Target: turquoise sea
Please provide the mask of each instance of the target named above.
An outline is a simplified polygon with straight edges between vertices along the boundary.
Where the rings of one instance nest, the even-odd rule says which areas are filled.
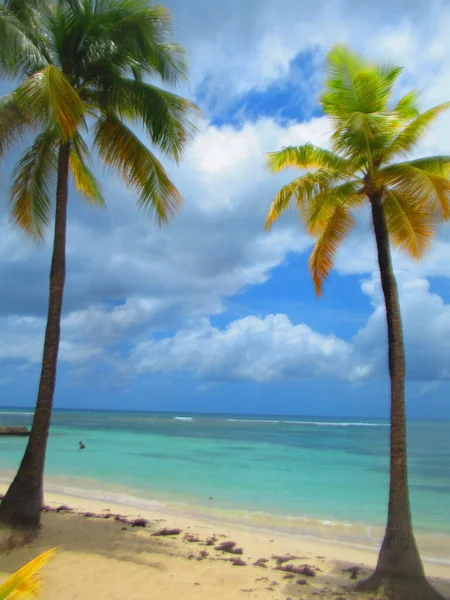
[[[46,475],[46,489],[84,497],[92,497],[141,506],[157,506],[166,512],[194,514],[202,517],[243,522],[247,525],[358,544],[375,546],[379,543],[385,521],[388,489],[388,423],[382,420],[356,419],[249,416],[76,411],[55,411],[50,435]],[[410,421],[409,429],[410,488],[415,527],[421,548],[426,557],[450,562],[450,422]],[[11,478],[22,456],[26,441],[22,438],[0,438],[0,483],[4,485]],[[32,416],[28,410],[0,409],[0,424],[30,424]],[[77,449],[80,439],[87,445],[84,451]]]

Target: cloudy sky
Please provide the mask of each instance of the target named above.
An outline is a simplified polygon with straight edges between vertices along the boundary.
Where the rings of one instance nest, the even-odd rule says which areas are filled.
[[[190,0],[166,0],[175,20],[175,39],[187,49],[192,67],[190,87],[180,90],[200,104],[206,116],[202,129],[180,166],[166,165],[185,199],[183,211],[172,223],[160,230],[139,213],[132,195],[113,176],[101,175],[108,210],[91,210],[72,192],[68,238],[68,269],[56,406],[94,408],[387,417],[388,397],[384,311],[376,268],[374,244],[367,216],[363,212],[354,234],[338,255],[336,267],[320,300],[315,299],[306,266],[311,244],[292,213],[278,223],[270,234],[263,232],[264,217],[274,192],[286,181],[286,175],[272,176],[263,171],[263,152],[306,141],[326,146],[330,126],[316,102],[323,78],[323,59],[329,46],[342,41],[376,59],[388,59],[405,67],[398,93],[413,86],[422,89],[422,108],[450,99],[450,2],[435,0],[382,0],[377,3],[357,0]],[[44,247],[36,247],[10,227],[6,210],[8,171],[3,169],[0,189],[4,197],[0,211],[0,405],[31,406],[35,399],[45,320],[51,235]],[[404,320],[408,365],[408,404],[410,416],[450,417],[450,226],[443,229],[427,258],[419,265],[395,255]],[[440,119],[417,153],[450,153],[450,115]]]

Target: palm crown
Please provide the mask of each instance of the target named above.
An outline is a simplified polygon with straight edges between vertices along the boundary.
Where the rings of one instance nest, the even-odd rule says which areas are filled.
[[[437,116],[450,107],[450,103],[441,104],[421,114],[417,108],[417,93],[412,91],[404,96],[395,104],[391,103],[392,89],[402,69],[385,65],[375,65],[352,53],[344,47],[336,47],[328,54],[327,61],[326,90],[320,99],[324,112],[330,116],[333,127],[330,151],[309,144],[284,148],[280,151],[267,154],[267,165],[271,171],[277,172],[286,167],[297,167],[308,171],[283,187],[273,200],[266,219],[268,229],[293,202],[297,208],[308,232],[316,238],[316,243],[310,258],[310,268],[317,295],[321,294],[323,283],[332,267],[337,248],[355,224],[354,210],[375,197],[381,199],[391,243],[405,251],[414,258],[420,258],[429,246],[439,221],[450,219],[450,182],[447,178],[450,156],[435,156],[402,162],[403,157],[411,152]]]
[[[106,165],[118,173],[137,193],[139,205],[155,214],[159,221],[165,221],[180,206],[181,198],[160,162],[133,129],[141,129],[163,153],[177,160],[194,131],[200,111],[189,101],[150,84],[147,79],[156,76],[164,82],[174,84],[185,75],[186,65],[183,53],[179,47],[167,41],[170,30],[170,18],[167,10],[146,0],[4,0],[0,7],[0,73],[19,81],[18,89],[0,99],[0,160],[13,144],[34,132],[34,141],[21,157],[14,171],[11,192],[12,219],[28,233],[41,238],[52,214],[51,191],[55,187],[60,143],[70,142],[70,168],[77,190],[92,203],[104,205],[101,187],[90,169],[91,157],[90,144]]]

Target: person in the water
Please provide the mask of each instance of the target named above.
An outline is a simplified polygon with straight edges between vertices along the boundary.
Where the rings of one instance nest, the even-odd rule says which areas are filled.
[[[86,446],[85,445],[81,440],[79,443],[79,448],[80,450],[85,449]]]

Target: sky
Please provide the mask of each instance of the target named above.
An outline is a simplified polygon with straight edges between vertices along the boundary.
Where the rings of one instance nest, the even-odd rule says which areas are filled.
[[[339,251],[334,270],[320,299],[315,297],[307,266],[312,244],[292,212],[285,216],[267,234],[262,224],[275,191],[292,177],[292,172],[274,176],[264,171],[263,154],[288,145],[310,142],[327,147],[331,123],[322,114],[317,99],[322,87],[324,56],[333,43],[344,43],[376,60],[387,60],[405,67],[396,94],[414,87],[420,89],[422,109],[450,99],[450,3],[437,0],[319,0],[313,4],[302,0],[166,0],[174,18],[174,39],[187,49],[191,66],[190,82],[177,91],[199,103],[205,115],[201,130],[179,166],[164,162],[184,198],[184,209],[170,224],[160,229],[138,210],[133,193],[111,174],[99,171],[108,209],[91,209],[71,190],[69,215],[67,278],[55,407],[69,408],[330,416],[388,417],[389,403],[384,310],[368,213],[362,211],[352,236]],[[10,226],[7,209],[9,174],[6,164],[0,176],[0,406],[33,406],[36,396],[46,312],[51,235],[38,247]],[[420,264],[394,253],[406,339],[408,414],[413,418],[450,418],[450,226],[443,227],[427,257]],[[449,153],[450,115],[443,115],[417,149],[416,155]]]

